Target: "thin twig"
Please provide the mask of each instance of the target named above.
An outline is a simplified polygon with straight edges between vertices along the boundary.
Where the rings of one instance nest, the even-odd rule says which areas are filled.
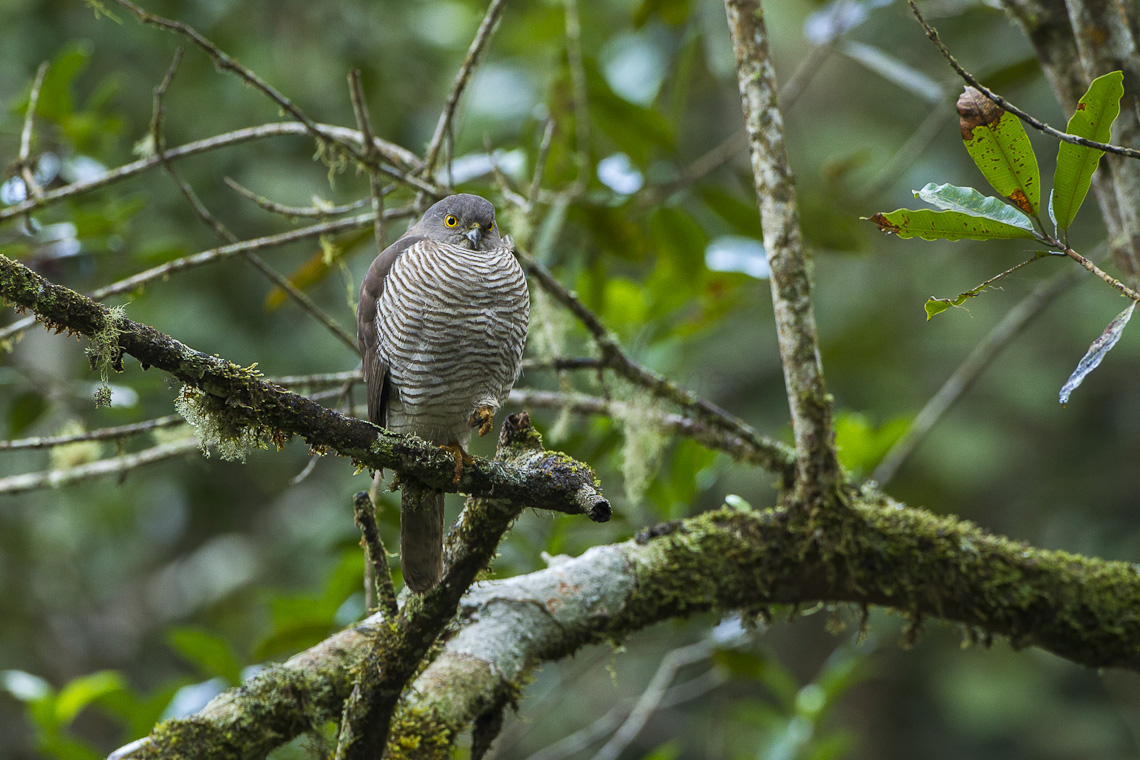
[[[170,415],[141,422],[66,435],[33,437],[6,441],[0,440],[0,451],[28,449],[41,449],[83,442],[121,439],[129,436],[178,425],[186,422],[181,415]]]
[[[592,723],[530,755],[526,760],[563,760],[584,750],[596,741],[616,730],[624,723],[637,702],[632,698],[625,698]],[[664,709],[688,702],[704,695],[728,681],[729,677],[719,668],[712,669],[668,689],[658,704],[658,709]]]
[[[912,12],[931,41],[951,66],[966,83],[983,93],[987,98],[1004,110],[1016,116],[1031,127],[1062,141],[1132,158],[1140,158],[1140,150],[1099,142],[1058,130],[1017,107],[982,84],[959,63],[942,41],[936,29],[930,25],[919,10],[914,0],[907,0]]]
[[[101,460],[69,468],[21,474],[0,479],[0,495],[8,495],[48,488],[55,488],[98,477],[113,475],[119,476],[143,466],[190,454],[199,450],[200,444],[195,436],[179,440],[160,444],[138,452]]]
[[[753,442],[705,421],[680,414],[663,412],[637,407],[636,412],[639,419],[645,419],[663,431],[689,438],[709,449],[724,452],[738,461],[757,465],[766,469],[780,471],[772,466],[773,459],[780,460],[788,469],[793,465],[793,452],[781,443],[765,439],[764,446],[757,446]],[[549,391],[515,388],[510,393],[509,402],[527,408],[542,408],[564,410],[578,414],[603,416],[612,419],[630,415],[633,408],[630,404],[571,391]]]
[[[180,175],[174,166],[165,156],[163,126],[165,92],[173,81],[184,50],[180,45],[176,50],[172,63],[160,85],[155,89],[151,131],[152,142],[165,170],[197,215],[226,243],[236,244],[240,241],[204,204],[193,189]],[[323,325],[354,352],[358,350],[356,340],[350,334],[307,295],[252,251],[244,250],[239,255],[290,297],[305,311]],[[372,144],[369,135],[365,135],[365,146]]]
[[[374,505],[367,491],[361,491],[354,495],[354,512],[356,523],[362,534],[362,542],[367,555],[366,559],[372,569],[373,582],[380,609],[391,619],[395,619],[399,612],[396,593],[388,565],[386,552],[375,521]]]
[[[575,160],[578,173],[569,192],[573,195],[584,192],[589,182],[590,124],[587,83],[581,39],[582,33],[577,0],[564,0],[564,21],[567,49],[567,64],[569,70],[576,145],[575,150]]]
[[[674,678],[680,668],[709,659],[717,644],[709,637],[693,643],[673,650],[667,653],[626,719],[606,744],[593,756],[593,760],[615,760],[634,740],[664,699]]]
[[[132,13],[140,23],[155,26],[184,36],[205,52],[219,69],[231,72],[255,89],[266,95],[283,110],[305,126],[308,131],[320,141],[335,144],[355,159],[362,160],[364,156],[355,145],[339,139],[322,129],[320,125],[310,119],[287,97],[223,51],[194,28],[184,22],[170,19],[148,12],[129,0],[112,0],[117,4]]]
[[[1048,243],[1055,246],[1066,255],[1078,263],[1087,270],[1097,276],[1126,297],[1134,301],[1140,301],[1140,294],[1103,270],[1090,260],[1063,243],[1046,235]]]
[[[981,374],[1022,329],[1041,313],[1054,299],[1078,281],[1076,270],[1068,269],[1039,284],[998,322],[983,341],[977,345],[936,393],[926,403],[913,420],[905,433],[895,443],[875,469],[871,478],[881,485],[887,484],[943,416],[969,389]]]
[[[553,119],[548,117],[545,122],[542,136],[537,153],[533,175],[526,198],[526,203],[523,209],[525,215],[530,218],[533,214],[541,186],[542,179],[552,142],[555,125]]]
[[[344,372],[271,377],[266,380],[288,388],[305,387],[309,388],[341,385],[346,382],[355,381],[362,381],[362,375],[359,369]]]
[[[93,291],[87,295],[91,298],[98,301],[120,293],[132,291],[156,280],[164,279],[175,273],[240,255],[244,251],[275,247],[310,238],[363,228],[374,223],[374,214],[369,213],[326,222],[286,232],[243,241],[232,245],[223,246],[167,262]],[[35,323],[35,317],[27,317],[16,321],[0,330],[0,344],[23,332]],[[385,218],[390,219],[410,216],[412,212],[408,207],[385,209]]]
[[[28,212],[108,185],[161,165],[161,159],[156,155],[124,165],[95,176],[45,193],[41,199],[30,198],[16,205],[0,209],[0,221],[19,216]],[[177,159],[234,145],[251,140],[277,136],[308,136],[308,130],[300,122],[276,122],[241,129],[189,143],[165,151],[166,160]],[[409,165],[412,170],[418,169],[419,161],[411,152],[395,144],[375,139],[374,144],[390,161],[394,158],[400,165]],[[339,139],[363,143],[363,138],[357,130],[336,126],[321,124],[321,128]],[[414,180],[400,171],[384,166],[380,170],[407,184],[424,184],[424,180]],[[442,197],[447,194],[446,190],[429,184],[424,191],[432,197]]]
[[[43,191],[35,177],[29,161],[30,157],[31,140],[34,127],[34,116],[40,94],[50,63],[46,61],[39,66],[30,91],[28,106],[22,130],[18,159],[21,174],[29,194],[36,199],[43,198]]]
[[[424,177],[431,178],[444,140],[450,133],[457,106],[483,51],[495,28],[506,0],[491,0],[490,4],[453,82],[452,87],[431,139],[424,162]]]
[[[363,198],[348,204],[333,206],[316,205],[308,207],[298,207],[277,203],[257,194],[241,185],[229,177],[223,177],[224,183],[233,190],[256,204],[264,210],[289,218],[313,218],[324,219],[350,213],[371,204],[371,198]]]
[[[693,417],[739,438],[755,448],[762,460],[761,466],[781,476],[783,483],[789,484],[794,465],[785,449],[761,435],[753,428],[713,403],[699,397],[656,372],[639,364],[626,355],[614,334],[608,330],[598,317],[554,277],[549,270],[524,250],[517,248],[518,257],[532,280],[572,313],[588,331],[601,352],[606,367],[653,394],[690,412]]]
[[[496,185],[505,200],[520,209],[525,209],[528,200],[518,193],[513,187],[511,181],[503,171],[499,163],[497,155],[489,135],[485,134],[483,142],[486,155],[490,165],[491,173]]]
[[[597,370],[606,369],[607,365],[602,359],[595,357],[553,357],[546,359],[524,359],[522,366],[522,372],[550,370],[556,371],[571,370]]]
[[[255,89],[262,92],[303,125],[307,132],[317,139],[321,147],[334,146],[355,160],[397,178],[423,193],[438,197],[441,189],[419,177],[386,167],[376,158],[367,155],[350,140],[343,139],[335,131],[327,129],[304,114],[290,99],[263,80],[255,73],[242,65],[191,26],[183,22],[162,17],[144,10],[129,0],[112,0],[130,12],[142,23],[158,27],[185,36],[208,55],[219,69],[233,73]],[[330,155],[329,161],[336,161]]]
[[[354,69],[349,73],[350,96],[358,128],[364,137],[365,154],[368,159],[375,158],[375,146],[369,114],[365,102],[360,69]],[[371,198],[374,217],[374,234],[378,254],[383,251],[385,235],[383,192],[376,169],[370,167],[368,172]]]

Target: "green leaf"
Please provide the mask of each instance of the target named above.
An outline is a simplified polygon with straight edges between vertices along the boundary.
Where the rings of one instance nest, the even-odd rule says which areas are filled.
[[[926,312],[928,321],[934,316],[953,307],[961,306],[967,299],[975,297],[992,284],[1019,269],[1049,255],[1045,252],[1038,252],[1035,256],[1020,263],[994,276],[972,289],[960,294],[955,299],[949,299],[933,297],[929,298],[924,307]]]
[[[47,401],[41,393],[33,390],[29,390],[16,396],[12,401],[8,414],[9,435],[13,437],[19,436],[30,426],[41,417],[48,407]]]
[[[835,421],[836,441],[841,463],[846,469],[856,472],[867,472],[875,466],[906,431],[910,424],[908,418],[898,417],[888,421],[877,427],[862,413],[844,411],[838,414]]]
[[[956,211],[1019,227],[1034,233],[1032,220],[1020,210],[996,198],[984,195],[972,187],[963,187],[946,184],[937,185],[933,183],[929,183],[920,190],[913,192],[916,197],[943,210]]]
[[[1041,186],[1037,160],[1023,126],[1018,118],[1002,109],[973,87],[967,87],[957,103],[961,132],[966,149],[986,179],[1000,195],[1007,198],[1029,215],[1036,215],[1040,204]]]
[[[1092,177],[1104,151],[1064,142],[1059,145],[1050,213],[1059,228],[1067,229],[1077,214],[1088,192]],[[1079,103],[1065,130],[1071,134],[1104,143],[1111,139],[1111,127],[1120,112],[1120,101],[1124,93],[1122,71],[1115,71],[1095,79]]]
[[[710,185],[701,187],[698,191],[702,199],[710,210],[730,225],[733,232],[745,236],[761,239],[763,235],[758,208],[754,199],[748,200],[738,195]]]
[[[1109,351],[1116,345],[1129,321],[1137,303],[1133,301],[1129,306],[1112,320],[1101,335],[1092,343],[1089,349],[1060,391],[1059,400],[1062,405],[1066,405],[1070,395],[1083,381],[1087,375],[1097,368]]]
[[[168,644],[183,657],[196,665],[204,675],[209,677],[220,676],[233,686],[241,683],[241,665],[233,653],[229,644],[219,636],[203,629],[187,627],[171,630],[167,637]]]
[[[940,211],[899,209],[888,213],[879,213],[867,219],[873,222],[883,231],[889,234],[896,234],[905,239],[918,237],[927,240],[943,239],[953,241],[965,239],[983,240],[1024,238],[1036,239],[1035,233],[1017,226],[958,211]]]
[[[59,693],[55,700],[55,716],[60,726],[68,726],[82,710],[93,702],[108,695],[123,691],[126,685],[122,675],[116,671],[100,671],[76,679],[68,683]]]

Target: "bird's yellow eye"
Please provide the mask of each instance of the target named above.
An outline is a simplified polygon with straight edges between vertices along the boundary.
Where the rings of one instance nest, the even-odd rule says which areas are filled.
[[[494,229],[494,222],[493,222],[485,226],[486,233],[487,232],[492,232]]]
[[[450,228],[455,228],[458,224],[458,219],[454,215],[450,215],[445,216],[444,221],[445,225]]]

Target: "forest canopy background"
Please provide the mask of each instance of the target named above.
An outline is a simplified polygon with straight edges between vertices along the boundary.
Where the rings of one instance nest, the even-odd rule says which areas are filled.
[[[740,105],[723,4],[675,1],[589,3],[580,17],[589,129],[576,128],[562,2],[511,3],[458,111],[455,177],[495,198],[495,182],[479,169],[488,142],[517,185],[530,178],[548,117],[554,124],[544,188],[587,182],[585,199],[535,231],[501,202],[503,229],[535,239],[534,252],[612,328],[633,356],[774,436],[786,435],[787,405],[761,259],[754,192],[744,144],[695,182],[683,173],[741,128]],[[32,674],[55,688],[103,671],[105,695],[61,731],[60,753],[105,752],[146,732],[175,698],[192,701],[239,679],[244,668],[293,654],[359,617],[361,556],[349,501],[366,479],[329,457],[294,485],[310,460],[305,446],[295,443],[237,464],[191,454],[114,478],[0,498],[0,668]],[[1028,256],[1022,243],[930,243],[884,238],[859,216],[915,203],[910,192],[933,180],[981,186],[961,143],[953,107],[960,85],[901,4],[850,3],[862,21],[831,40],[836,5],[781,1],[766,8],[779,78],[796,88],[784,107],[805,235],[813,251],[817,318],[845,467],[868,476],[912,417],[1007,311],[1070,261],[1046,260],[1019,272],[960,309],[927,323],[921,307],[930,295],[952,297]],[[1092,673],[1037,651],[957,649],[959,630],[931,624],[909,652],[896,647],[904,621],[876,612],[862,645],[824,612],[781,623],[702,665],[726,677],[706,698],[659,711],[638,739],[638,750],[734,757],[795,739],[801,689],[838,669],[851,674],[815,713],[795,752],[846,751],[850,757],[1132,757],[1140,747],[1140,689],[1131,675]],[[1122,306],[1114,294],[1093,278],[1079,278],[986,369],[888,485],[893,496],[1042,547],[1132,562],[1140,553],[1135,494],[1140,490],[1140,400],[1134,388],[1140,349],[1129,334],[1063,409],[1055,394],[1094,337]],[[478,2],[332,3],[325,2],[148,2],[148,10],[185,20],[326,124],[355,124],[344,74],[361,68],[376,135],[419,152],[428,142],[456,71],[486,7]],[[0,6],[1,156],[17,156],[30,83],[41,61],[51,61],[37,109],[37,150],[56,154],[65,179],[129,162],[148,134],[153,96],[179,41],[117,13],[118,23],[77,2],[16,0]],[[768,474],[649,430],[636,414],[616,420],[533,410],[549,445],[595,466],[616,512],[610,524],[525,513],[501,548],[494,574],[508,576],[544,567],[543,552],[577,555],[590,546],[624,540],[643,527],[717,507],[733,494],[760,508],[772,503]],[[139,270],[219,244],[166,177],[157,171],[33,215],[41,228],[30,238],[16,223],[0,228],[0,251],[83,293]],[[357,361],[347,348],[238,260],[182,273],[126,298],[128,316],[272,377],[351,370]],[[5,439],[116,425],[169,414],[177,388],[156,371],[112,376],[112,407],[96,409],[90,397],[99,383],[78,343],[35,328],[0,359],[0,434]],[[618,655],[603,647],[544,669],[503,736],[502,756],[525,757],[643,691],[665,652],[705,636],[716,620],[699,618],[641,632]],[[230,229],[245,238],[293,227],[228,188],[224,176],[282,204],[346,203],[368,195],[368,178],[315,160],[311,138],[262,139],[178,162],[183,176]],[[1023,36],[1002,13],[980,2],[938,4],[930,12],[953,51],[992,86],[1053,125],[1066,123]],[[189,48],[164,101],[167,146],[281,119],[275,106]],[[266,255],[341,323],[351,325],[349,301],[375,251],[369,228],[358,233],[276,249]],[[47,728],[30,719],[11,684],[0,696],[0,757],[30,757]],[[44,452],[0,452],[0,478],[109,454],[109,444]],[[568,356],[588,345],[580,328],[548,311],[531,338],[531,358],[556,337]],[[1091,253],[1105,235],[1091,201],[1074,226],[1074,246]],[[573,377],[582,390],[637,401],[629,387],[583,374]],[[396,497],[388,494],[381,528],[394,546]],[[552,373],[531,370],[520,385],[558,390]],[[1053,142],[1031,131],[1040,156],[1053,156]]]

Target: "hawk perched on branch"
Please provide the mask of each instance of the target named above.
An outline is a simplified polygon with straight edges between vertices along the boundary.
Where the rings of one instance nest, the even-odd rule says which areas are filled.
[[[363,280],[357,312],[359,341],[366,384],[369,420],[394,432],[414,434],[449,450],[456,459],[456,479],[469,456],[465,451],[474,427],[481,436],[491,431],[494,415],[518,378],[529,319],[529,294],[524,274],[513,254],[510,238],[500,237],[493,205],[480,196],[459,193],[431,205],[420,221],[375,258]],[[444,495],[405,482],[401,496],[401,564],[406,585],[419,594],[432,589],[441,579],[444,511]]]

